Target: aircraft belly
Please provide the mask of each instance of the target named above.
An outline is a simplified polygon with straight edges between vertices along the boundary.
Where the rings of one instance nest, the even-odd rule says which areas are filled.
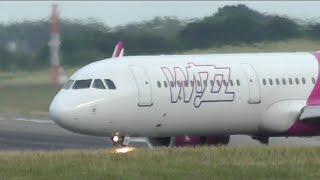
[[[161,132],[164,133],[174,133],[178,134],[183,132],[189,134],[222,134],[251,133],[256,131],[260,116],[255,112],[246,107],[247,105],[241,107],[237,104],[217,103],[213,105],[204,106],[200,109],[196,109],[188,106],[189,105],[179,105],[180,111],[171,107],[172,110],[167,113],[167,117]]]

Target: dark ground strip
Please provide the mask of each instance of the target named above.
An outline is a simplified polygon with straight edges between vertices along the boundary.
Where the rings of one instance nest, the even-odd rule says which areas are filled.
[[[0,150],[51,150],[74,149],[91,149],[106,148],[111,147],[111,142],[107,138],[101,137],[87,136],[74,133],[68,131],[61,128],[55,124],[45,123],[39,123],[24,121],[18,121],[13,118],[6,118],[1,118],[6,120],[0,120]]]

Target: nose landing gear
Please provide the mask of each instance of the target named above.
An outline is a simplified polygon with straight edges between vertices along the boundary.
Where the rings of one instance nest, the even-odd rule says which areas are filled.
[[[125,137],[119,134],[120,133],[115,133],[112,137],[112,139],[111,139],[113,143],[114,146],[125,146],[123,145],[124,139]]]

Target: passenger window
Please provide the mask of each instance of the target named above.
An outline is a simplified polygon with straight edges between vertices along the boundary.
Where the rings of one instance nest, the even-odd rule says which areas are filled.
[[[64,84],[63,89],[69,89],[72,85],[74,81],[75,80],[69,80]]]
[[[211,80],[210,81],[211,86],[214,86],[214,82],[215,81]]]
[[[302,83],[305,84],[306,83],[305,78],[302,78]]]
[[[263,85],[266,85],[266,81],[267,80],[263,79]]]
[[[217,85],[220,86],[221,86],[221,83],[218,79],[217,81]]]
[[[197,85],[200,87],[201,84],[199,80],[197,80]]]
[[[270,83],[268,84],[273,85],[273,81],[270,77],[269,82]]]
[[[207,81],[205,80],[203,80],[203,83],[206,88],[207,85]]]
[[[298,86],[299,83],[299,79],[297,78],[295,78],[295,81]]]
[[[284,77],[282,80],[283,85],[286,85],[286,79]]]
[[[178,88],[179,87],[181,87],[181,85],[180,81],[177,81]]]
[[[110,89],[116,89],[116,87],[114,83],[112,83],[114,82],[109,79],[105,79],[105,82],[109,90]]]
[[[231,80],[229,80],[230,85],[233,86],[233,81]]]
[[[194,81],[192,80],[191,79],[190,83],[193,88],[194,86]]]
[[[167,81],[162,82],[164,83],[164,87],[167,88],[168,84],[167,85]]]
[[[227,84],[225,80],[222,81],[224,86],[227,86]]]
[[[157,84],[158,88],[161,88],[161,82],[159,81],[157,81]]]
[[[240,86],[240,82],[238,78],[236,81],[238,86]]]
[[[276,84],[279,85],[280,83],[279,79],[277,77],[276,79]]]
[[[72,89],[83,89],[90,88],[90,87],[92,80],[93,79],[88,79],[86,80],[79,80],[75,81],[74,85],[73,85]]]
[[[312,77],[312,83],[315,84],[315,79],[316,78]]]
[[[102,81],[103,80],[97,79],[95,79],[93,84],[93,88],[100,89],[106,89]]]
[[[184,82],[184,86],[187,87],[188,87],[188,80],[185,80]]]
[[[170,81],[170,86],[173,87],[174,87],[174,82],[172,81]]]
[[[289,78],[289,84],[292,85],[293,83],[291,82],[293,82],[291,78]]]

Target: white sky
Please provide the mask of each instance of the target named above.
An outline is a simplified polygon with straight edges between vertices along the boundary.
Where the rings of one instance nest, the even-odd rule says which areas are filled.
[[[114,26],[134,21],[140,21],[150,19],[156,16],[175,16],[182,19],[185,18],[199,18],[210,15],[216,12],[218,8],[226,5],[242,3],[258,11],[267,13],[285,15],[295,18],[305,20],[320,20],[320,1],[254,1],[54,1],[59,4],[62,18],[86,18],[93,17],[104,22],[110,26]],[[26,19],[36,20],[34,19],[48,18],[51,12],[51,5],[53,1],[0,1],[0,22],[20,21]]]

